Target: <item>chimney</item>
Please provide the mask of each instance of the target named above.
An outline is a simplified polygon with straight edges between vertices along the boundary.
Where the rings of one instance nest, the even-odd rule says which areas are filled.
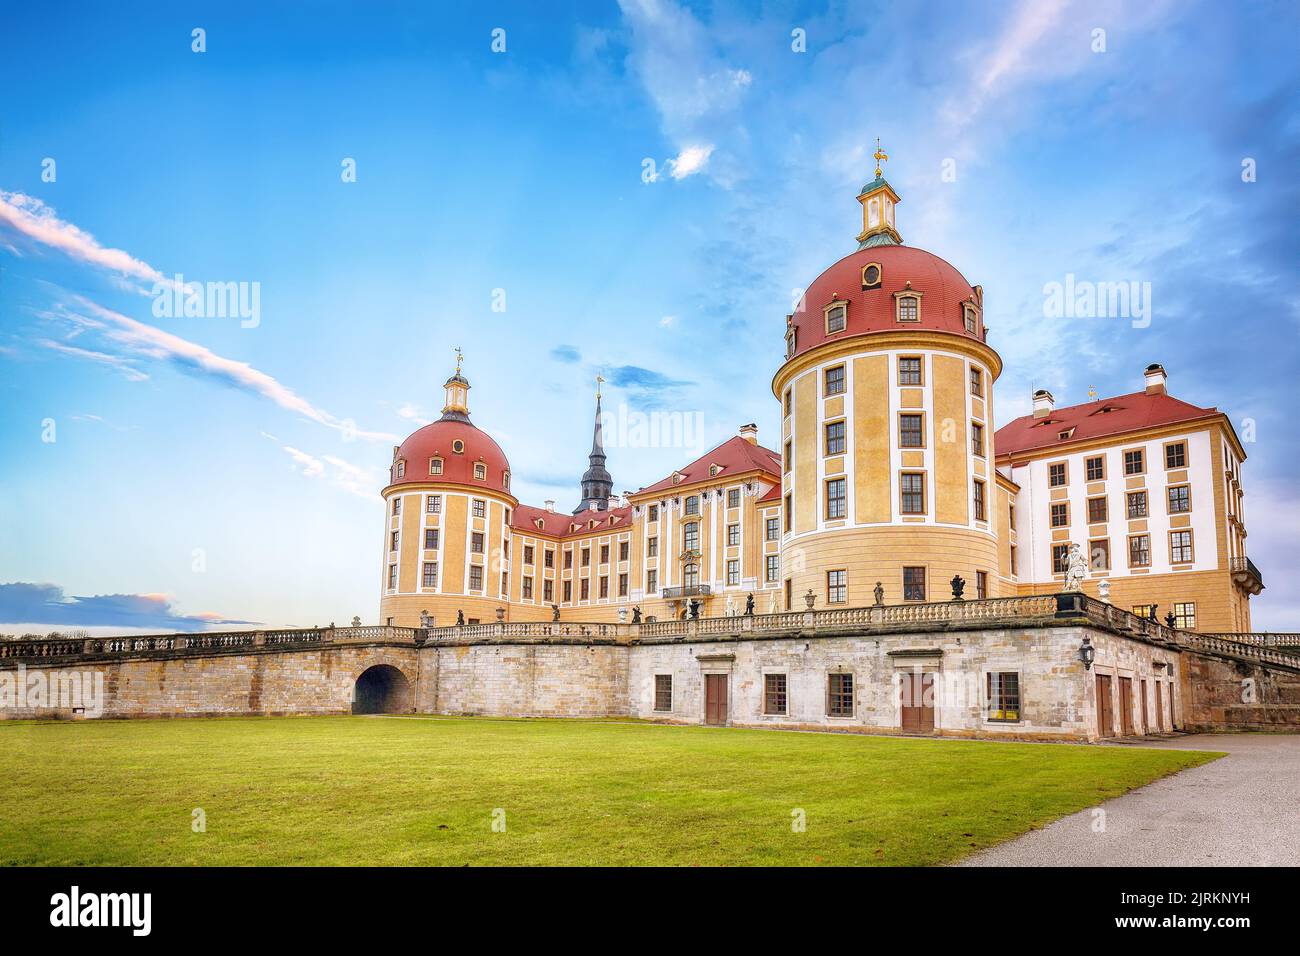
[[[1045,418],[1051,415],[1054,409],[1054,399],[1051,393],[1044,389],[1039,389],[1033,393],[1033,418],[1038,419]]]
[[[544,507],[547,512],[554,513],[556,501],[552,499],[544,500]]]
[[[757,437],[758,431],[756,423],[748,423],[739,427],[739,437],[754,445],[758,443]]]
[[[1147,366],[1144,373],[1146,394],[1167,394],[1167,375],[1163,366],[1158,363],[1154,363]]]

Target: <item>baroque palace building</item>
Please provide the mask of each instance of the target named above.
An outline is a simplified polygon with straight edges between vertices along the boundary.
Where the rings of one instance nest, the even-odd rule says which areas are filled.
[[[589,467],[580,480],[581,500],[573,512],[521,504],[512,493],[510,461],[495,440],[469,420],[468,381],[458,369],[447,382],[443,415],[395,446],[385,504],[380,620],[395,625],[546,621],[606,622],[740,614],[784,611],[950,601],[961,577],[966,599],[1011,597],[1061,592],[1072,543],[1088,554],[1087,594],[1190,631],[1249,632],[1249,598],[1264,586],[1246,552],[1241,471],[1245,453],[1226,414],[1171,397],[1162,365],[1148,365],[1140,391],[1058,409],[1048,391],[1035,392],[1032,413],[995,430],[995,388],[1003,367],[984,324],[984,290],[931,252],[903,245],[894,220],[899,197],[878,169],[858,196],[864,220],[856,251],[833,264],[808,286],[800,310],[785,318],[785,357],[771,384],[782,411],[778,451],[761,446],[753,424],[702,456],[633,493],[615,497],[602,440],[599,392]]]

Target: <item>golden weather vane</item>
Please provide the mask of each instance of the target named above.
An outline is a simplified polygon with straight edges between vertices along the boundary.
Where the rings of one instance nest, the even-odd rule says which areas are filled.
[[[601,397],[601,384],[606,381],[599,373],[596,377],[596,394],[598,398]]]
[[[1088,390],[1088,394],[1090,401],[1096,401],[1098,393],[1096,387],[1092,385],[1090,385]]]
[[[875,176],[879,179],[883,174],[880,163],[888,160],[888,156],[881,147],[881,142],[878,136],[875,141],[877,147],[874,156],[876,163]]]
[[[460,374],[463,358],[463,353],[461,348],[458,346],[454,348],[456,355],[456,373]]]

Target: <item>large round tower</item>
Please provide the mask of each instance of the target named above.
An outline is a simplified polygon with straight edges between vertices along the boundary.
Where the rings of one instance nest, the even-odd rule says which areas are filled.
[[[510,516],[517,503],[510,489],[510,464],[497,442],[470,422],[467,397],[470,384],[460,372],[459,360],[455,374],[445,383],[446,399],[441,418],[417,430],[394,450],[389,483],[382,491],[385,511],[380,620],[400,626],[419,626],[424,612],[438,626],[454,624],[462,611],[466,621],[494,622],[497,607],[508,608],[504,575],[509,567]]]
[[[788,608],[801,609],[810,588],[819,607],[871,605],[879,581],[885,603],[949,600],[954,575],[966,581],[965,597],[1001,596],[1007,588],[999,575],[993,437],[993,384],[1002,370],[999,355],[986,344],[981,291],[943,258],[902,244],[893,215],[899,198],[877,167],[876,178],[860,191],[864,225],[857,250],[829,267],[807,289],[799,310],[786,318],[786,360],[773,379],[773,391],[782,405],[784,523],[780,558]]]

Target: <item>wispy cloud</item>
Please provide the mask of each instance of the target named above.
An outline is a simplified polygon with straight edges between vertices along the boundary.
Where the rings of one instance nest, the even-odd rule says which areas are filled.
[[[147,374],[134,367],[131,363],[119,356],[93,350],[63,344],[47,339],[37,339],[36,344],[42,347],[75,357],[95,362],[109,366],[118,370],[130,381],[145,381],[149,378]]]
[[[370,501],[375,501],[375,490],[383,484],[382,475],[367,470],[332,454],[313,455],[298,448],[281,442],[269,433],[261,432],[263,436],[277,443],[292,460],[292,467],[305,477],[325,480],[339,489]]]
[[[569,345],[559,345],[550,350],[550,356],[557,361],[569,364],[573,364],[581,361],[581,353],[575,346]]]
[[[289,411],[349,436],[372,441],[399,441],[400,437],[392,433],[360,429],[349,419],[342,419],[319,408],[270,375],[242,362],[221,356],[203,346],[124,315],[78,295],[73,297],[69,306],[62,306],[57,314],[73,322],[94,330],[104,339],[116,345],[135,358],[166,363],[188,374],[211,379],[225,385],[260,396]]]
[[[109,626],[195,632],[216,625],[252,625],[258,622],[229,619],[216,613],[182,614],[174,609],[168,595],[154,593],[134,594],[109,594],[89,596],[67,596],[61,586],[45,583],[14,582],[0,585],[0,622],[62,626]]]

